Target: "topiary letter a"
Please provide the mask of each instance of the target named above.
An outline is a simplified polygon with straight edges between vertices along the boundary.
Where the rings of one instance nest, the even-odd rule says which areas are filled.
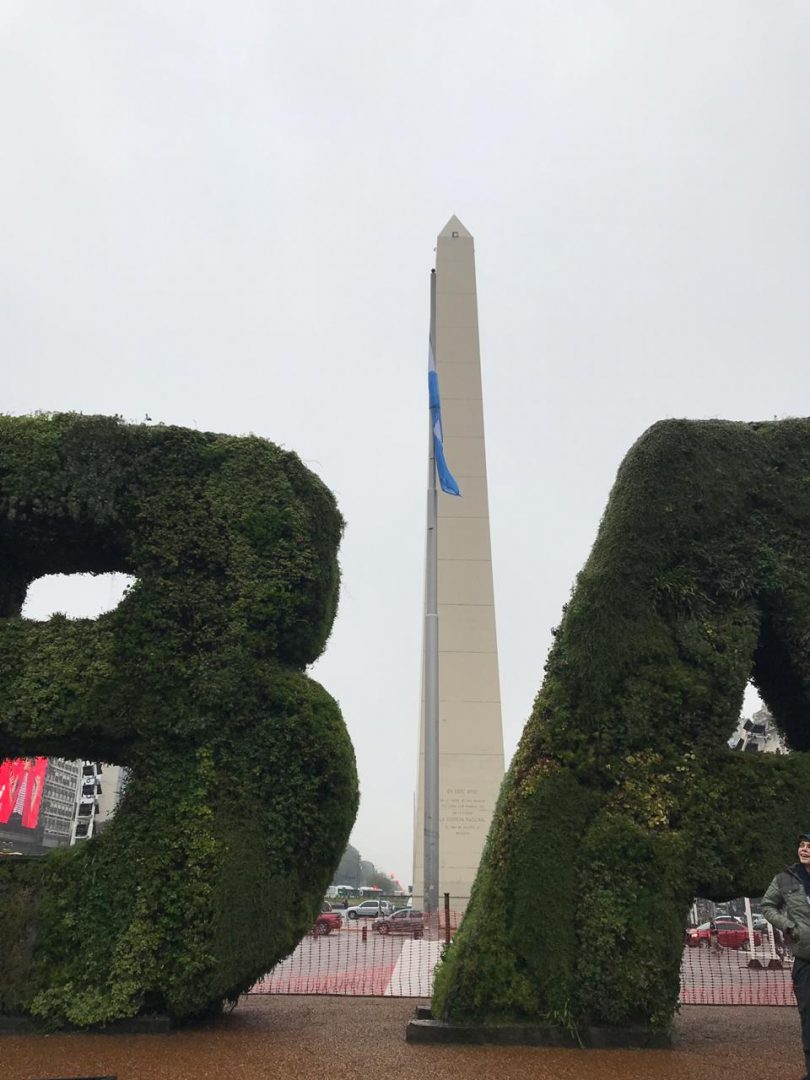
[[[759,894],[810,822],[810,754],[743,756],[726,745],[738,721],[746,681],[752,677],[793,751],[810,750],[810,420],[756,423],[666,421],[653,426],[633,447],[621,467],[589,561],[580,574],[548,658],[545,680],[505,781],[466,916],[435,981],[434,1015],[446,1020],[490,1022],[518,1020],[668,1027],[677,1003],[686,911],[694,895],[720,899]]]

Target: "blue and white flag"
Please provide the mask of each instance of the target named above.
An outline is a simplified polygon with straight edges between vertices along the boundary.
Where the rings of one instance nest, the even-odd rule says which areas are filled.
[[[443,492],[451,495],[460,496],[460,491],[457,483],[449,469],[444,455],[441,410],[438,379],[433,342],[429,339],[429,370],[428,374],[430,419],[432,428],[434,453],[440,486]]]

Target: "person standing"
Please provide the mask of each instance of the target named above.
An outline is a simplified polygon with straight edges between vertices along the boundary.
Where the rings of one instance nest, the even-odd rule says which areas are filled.
[[[803,1080],[810,1080],[810,833],[805,833],[798,838],[798,862],[786,867],[774,877],[762,900],[762,911],[765,918],[784,935],[786,942],[791,944],[794,957],[792,976],[794,991],[799,1011],[806,1073]]]

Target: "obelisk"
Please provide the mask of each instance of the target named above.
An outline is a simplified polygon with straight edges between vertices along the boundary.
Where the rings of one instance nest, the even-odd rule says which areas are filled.
[[[448,891],[453,909],[463,910],[469,897],[503,777],[504,759],[491,552],[473,237],[454,215],[438,236],[436,252],[435,356],[439,382],[446,461],[461,490],[461,498],[438,495],[439,753],[439,898]],[[423,671],[418,780],[414,838],[414,905],[421,906],[424,893],[423,847],[424,841],[424,675]]]

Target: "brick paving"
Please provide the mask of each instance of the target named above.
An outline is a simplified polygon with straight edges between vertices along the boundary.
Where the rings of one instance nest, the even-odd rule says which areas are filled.
[[[775,1072],[784,1080],[802,1076],[798,1017],[794,1008],[684,1006],[677,1021],[678,1045],[670,1050],[588,1051],[509,1047],[448,1047],[408,1045],[404,1040],[405,1024],[414,1015],[415,1000],[332,997],[252,997],[243,999],[235,1010],[204,1026],[163,1035],[87,1035],[3,1036],[0,1040],[0,1080],[36,1080],[114,1075],[120,1080],[278,1080],[465,1080],[494,1077],[500,1080],[676,1080],[758,1080]]]

